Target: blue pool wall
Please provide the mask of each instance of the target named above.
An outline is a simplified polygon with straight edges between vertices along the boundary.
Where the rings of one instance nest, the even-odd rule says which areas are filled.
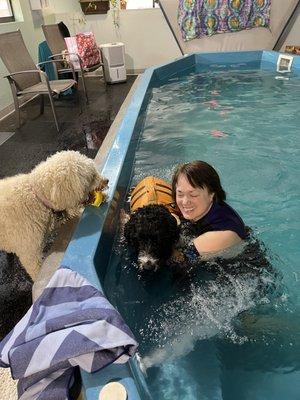
[[[124,203],[124,199],[131,181],[135,153],[139,140],[140,133],[143,127],[145,111],[151,95],[151,88],[161,85],[173,76],[182,75],[192,72],[198,72],[212,70],[245,69],[258,69],[276,71],[277,60],[280,53],[272,51],[248,51],[244,52],[209,53],[193,54],[183,57],[170,63],[146,70],[142,76],[130,104],[120,125],[114,142],[108,154],[101,172],[103,176],[109,178],[108,201],[99,208],[87,207],[82,216],[62,261],[62,265],[77,271],[96,287],[103,291],[101,283],[105,276],[109,260],[119,223],[119,212]],[[82,371],[84,393],[86,400],[94,400],[98,399],[100,388],[111,380],[123,383],[128,393],[128,400],[138,400],[150,398],[145,382],[135,359],[124,365],[110,365],[103,370],[93,374],[89,374]],[[294,56],[291,73],[300,74],[300,56]]]

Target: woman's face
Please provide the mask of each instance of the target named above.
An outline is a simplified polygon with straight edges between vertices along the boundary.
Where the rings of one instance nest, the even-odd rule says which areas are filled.
[[[176,202],[184,218],[188,220],[196,221],[203,217],[209,210],[212,204],[214,194],[209,192],[206,187],[202,188],[199,187],[195,188],[190,184],[185,175],[180,174],[178,178],[176,189]]]

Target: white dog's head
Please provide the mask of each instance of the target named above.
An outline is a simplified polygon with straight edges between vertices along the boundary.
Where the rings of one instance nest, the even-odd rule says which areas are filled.
[[[76,151],[61,151],[51,156],[45,161],[36,166],[31,173],[31,182],[34,189],[36,191],[50,202],[55,210],[63,210],[75,208],[84,203],[87,199],[90,192],[96,189],[101,190],[107,189],[108,180],[100,175],[93,160],[83,155]]]

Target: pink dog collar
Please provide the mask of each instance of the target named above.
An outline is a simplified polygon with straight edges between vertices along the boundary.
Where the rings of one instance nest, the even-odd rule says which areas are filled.
[[[33,192],[36,197],[43,205],[49,209],[50,209],[55,212],[59,211],[57,209],[56,211],[52,203],[43,196],[41,194],[37,193],[33,187],[31,187]]]

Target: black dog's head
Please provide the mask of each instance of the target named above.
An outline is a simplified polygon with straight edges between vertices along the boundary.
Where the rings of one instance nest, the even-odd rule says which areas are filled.
[[[147,205],[139,209],[131,215],[129,221],[125,224],[124,231],[124,236],[127,243],[137,256],[139,268],[142,270],[150,270],[155,271],[161,267],[166,261],[171,256],[174,244],[179,240],[179,228],[176,220],[163,205]]]

